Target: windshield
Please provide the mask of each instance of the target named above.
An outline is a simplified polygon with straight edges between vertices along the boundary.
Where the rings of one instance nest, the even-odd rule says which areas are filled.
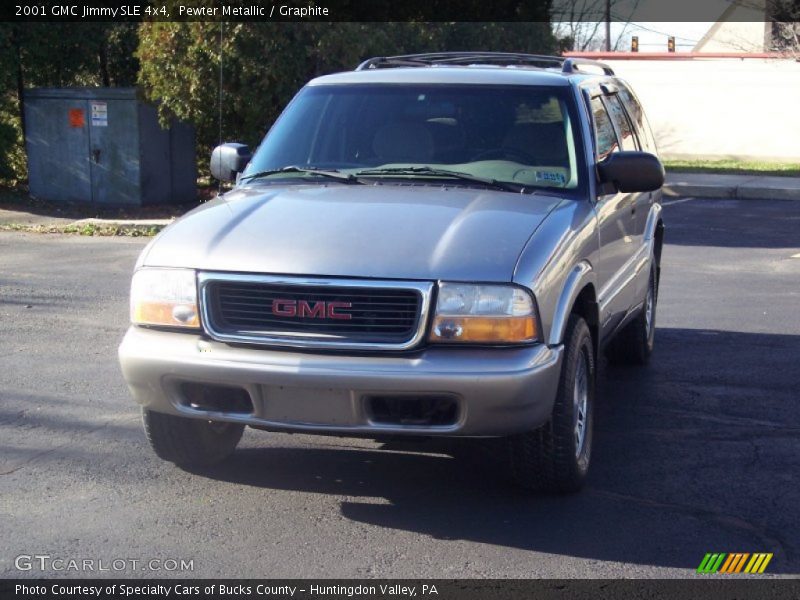
[[[548,188],[573,189],[578,186],[574,119],[566,87],[461,85],[325,85],[305,87],[287,108],[258,149],[243,176],[314,177],[314,172],[295,170],[272,173],[290,166],[334,170],[371,180],[448,178],[446,171],[471,176],[458,178],[456,182],[467,185],[483,180],[516,185],[520,188]]]

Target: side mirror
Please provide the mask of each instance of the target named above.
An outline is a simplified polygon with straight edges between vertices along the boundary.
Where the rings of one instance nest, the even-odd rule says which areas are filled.
[[[657,157],[649,153],[636,151],[623,151],[610,154],[606,159],[596,165],[600,182],[612,185],[617,191],[625,193],[654,191],[660,188],[664,182],[665,174],[663,166]]]
[[[212,176],[221,181],[235,181],[238,174],[242,172],[250,161],[252,155],[247,145],[236,143],[225,143],[214,148],[211,157],[210,168]]]

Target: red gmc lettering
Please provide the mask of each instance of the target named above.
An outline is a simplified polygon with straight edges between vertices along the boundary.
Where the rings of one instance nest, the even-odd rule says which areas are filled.
[[[312,308],[307,301],[298,301],[298,317],[303,318],[307,317],[314,318],[325,318],[325,302],[316,302]]]
[[[292,300],[274,299],[272,306],[272,312],[274,315],[288,317],[295,317],[297,314],[296,302]]]
[[[328,303],[328,310],[327,312],[328,318],[333,319],[352,320],[352,315],[348,313],[340,313],[336,312],[337,309],[342,308],[351,308],[353,303],[347,302],[338,302],[334,301]]]
[[[329,318],[327,319],[351,320],[353,316],[349,313],[343,312],[337,312],[341,309],[352,308],[352,302],[333,301],[327,303],[323,301],[315,302],[313,304],[306,301],[298,301],[287,299],[274,299],[272,305],[272,313],[277,316],[286,317],[313,318],[320,319]]]

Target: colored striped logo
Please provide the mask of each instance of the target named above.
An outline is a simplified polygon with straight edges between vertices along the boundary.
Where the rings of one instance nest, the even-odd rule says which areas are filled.
[[[773,556],[773,553],[707,553],[704,557],[697,569],[697,573],[702,574],[734,574],[738,573],[757,574],[763,573]]]

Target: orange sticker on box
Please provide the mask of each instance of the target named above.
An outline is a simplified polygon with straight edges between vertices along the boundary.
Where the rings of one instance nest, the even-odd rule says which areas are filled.
[[[68,114],[70,127],[76,128],[80,128],[84,127],[85,123],[85,112],[83,109],[75,108],[70,108]]]

